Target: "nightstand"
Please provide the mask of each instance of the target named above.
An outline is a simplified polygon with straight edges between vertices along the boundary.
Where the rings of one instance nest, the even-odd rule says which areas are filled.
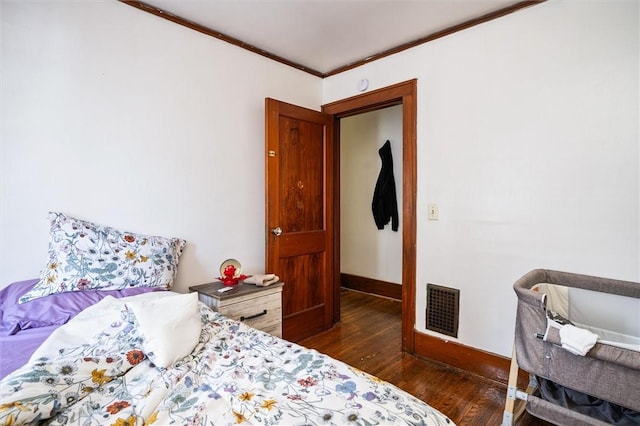
[[[247,325],[282,338],[282,282],[275,283],[265,287],[242,283],[232,286],[226,286],[221,282],[213,282],[205,284],[189,287],[190,292],[198,292],[199,300],[214,310],[229,318],[243,322]],[[217,291],[223,288],[231,288],[231,290],[221,293]]]

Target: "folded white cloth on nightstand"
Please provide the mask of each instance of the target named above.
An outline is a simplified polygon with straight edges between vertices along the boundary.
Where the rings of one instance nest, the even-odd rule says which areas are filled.
[[[253,284],[260,286],[266,286],[270,285],[279,281],[281,279],[277,275],[273,274],[266,274],[264,275],[253,275],[245,279],[244,278],[244,283]]]
[[[562,326],[559,331],[562,347],[563,348],[576,355],[585,356],[592,347],[597,343],[598,335],[589,331],[588,330],[576,327],[570,324]]]

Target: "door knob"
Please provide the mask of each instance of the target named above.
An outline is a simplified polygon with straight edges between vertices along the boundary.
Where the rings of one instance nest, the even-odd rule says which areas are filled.
[[[282,229],[280,227],[276,227],[271,230],[272,234],[274,234],[276,236],[280,236],[282,233]]]

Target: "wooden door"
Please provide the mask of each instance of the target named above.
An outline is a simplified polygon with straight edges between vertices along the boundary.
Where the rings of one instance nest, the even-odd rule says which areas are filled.
[[[277,274],[285,284],[283,288],[283,338],[293,341],[297,341],[331,327],[333,323],[334,296],[333,285],[333,222],[332,202],[333,196],[333,116],[268,98],[265,102],[266,174],[266,271]]]

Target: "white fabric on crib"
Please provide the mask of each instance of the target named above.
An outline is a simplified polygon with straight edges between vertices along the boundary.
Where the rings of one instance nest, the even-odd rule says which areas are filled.
[[[598,337],[599,336],[585,329],[576,327],[570,324],[566,324],[561,327],[559,332],[563,348],[576,355],[585,356],[592,347],[596,344]]]

